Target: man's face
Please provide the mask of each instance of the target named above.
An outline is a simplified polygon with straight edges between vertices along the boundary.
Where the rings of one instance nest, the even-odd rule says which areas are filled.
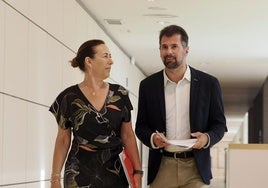
[[[162,37],[160,45],[160,56],[166,68],[170,69],[174,69],[178,67],[183,64],[187,63],[186,62],[185,60],[188,53],[188,47],[182,45],[181,39],[181,35],[176,34],[169,37],[165,36]]]

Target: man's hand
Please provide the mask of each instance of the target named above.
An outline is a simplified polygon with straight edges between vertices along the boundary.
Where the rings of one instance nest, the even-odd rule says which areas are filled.
[[[190,135],[197,138],[197,141],[196,142],[192,148],[197,149],[201,149],[205,147],[208,143],[208,135],[200,132],[197,132],[193,133]]]
[[[155,134],[154,134],[153,138],[153,142],[156,147],[162,148],[169,145],[167,142],[167,140],[163,134],[164,133],[157,133]]]

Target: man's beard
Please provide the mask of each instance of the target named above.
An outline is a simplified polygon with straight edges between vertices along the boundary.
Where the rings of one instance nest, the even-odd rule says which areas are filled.
[[[165,67],[169,69],[176,69],[179,65],[180,64],[175,57],[171,56],[165,56],[164,59],[163,64],[164,62]],[[175,60],[173,61],[168,61],[170,60],[167,61],[166,59],[171,57]]]

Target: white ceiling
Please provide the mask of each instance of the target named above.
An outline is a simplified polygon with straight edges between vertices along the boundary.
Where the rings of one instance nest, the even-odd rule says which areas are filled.
[[[115,0],[111,1],[103,0],[76,0],[128,55],[136,60],[136,64],[147,76],[163,68],[158,49],[158,38],[159,32],[164,26],[172,24],[180,25],[188,32],[190,49],[188,59],[188,64],[196,68],[209,73],[217,77],[221,83],[226,116],[231,117],[242,118],[248,110],[260,88],[264,82],[268,74],[268,0],[192,0]],[[122,24],[109,24],[106,19],[111,19]]]

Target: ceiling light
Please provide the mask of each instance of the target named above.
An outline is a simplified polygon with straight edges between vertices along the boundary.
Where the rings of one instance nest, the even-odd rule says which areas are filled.
[[[166,10],[166,8],[158,7],[154,6],[156,7],[148,7],[149,10]]]
[[[106,22],[111,25],[122,25],[122,23],[120,19],[105,19]]]
[[[164,21],[157,21],[158,24],[163,25],[165,25],[170,22]]]
[[[168,14],[145,14],[142,16],[151,17],[165,18],[174,18],[179,16]]]

